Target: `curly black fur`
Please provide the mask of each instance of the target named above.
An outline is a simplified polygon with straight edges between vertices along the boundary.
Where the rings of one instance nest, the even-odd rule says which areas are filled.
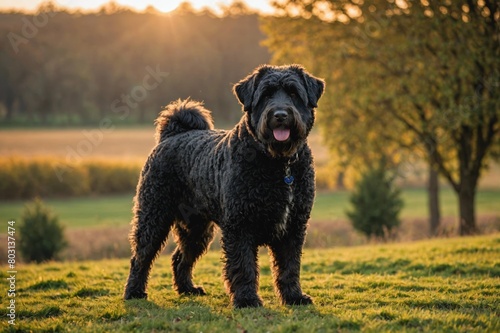
[[[164,245],[170,230],[174,233],[177,246],[172,257],[172,265],[175,289],[181,294],[205,294],[204,288],[192,284],[193,268],[198,258],[205,253],[213,238],[215,224],[220,227],[222,234],[221,242],[224,254],[224,279],[234,307],[247,307],[262,306],[262,301],[258,295],[258,278],[257,251],[259,246],[268,246],[272,259],[272,268],[276,291],[283,304],[311,304],[311,298],[302,292],[299,281],[301,253],[314,196],[314,173],[311,153],[306,140],[314,122],[314,109],[324,89],[324,82],[307,73],[301,66],[295,65],[278,67],[265,65],[258,68],[250,75],[235,85],[234,91],[245,112],[240,122],[230,131],[214,130],[210,114],[199,102],[177,100],[161,112],[157,120],[157,144],[148,158],[141,173],[136,195],[130,240],[132,248],[131,268],[124,295],[126,299],[147,297],[146,291],[148,278],[152,264]],[[288,174],[294,177],[292,185],[285,183],[284,177]]]

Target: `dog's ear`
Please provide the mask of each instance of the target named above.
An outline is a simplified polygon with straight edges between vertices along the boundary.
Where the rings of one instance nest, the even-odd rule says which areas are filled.
[[[317,107],[317,103],[324,91],[325,85],[325,81],[321,79],[315,77],[307,73],[304,73],[304,80],[305,78],[307,92],[309,103],[312,108],[316,108]]]
[[[244,111],[249,111],[251,107],[254,92],[255,88],[254,87],[255,79],[256,75],[254,74],[249,75],[235,84],[233,88],[233,92],[242,106]]]
[[[292,65],[291,67],[300,74],[304,82],[307,93],[308,99],[308,103],[310,107],[315,108],[317,107],[317,103],[324,91],[325,85],[325,81],[312,75],[305,70],[302,66],[298,65]]]
[[[254,72],[250,74],[246,77],[235,84],[233,88],[233,92],[242,106],[244,111],[250,111],[252,107],[254,96],[255,91],[257,87],[259,81],[263,74],[269,70],[270,66],[263,65],[254,70]]]

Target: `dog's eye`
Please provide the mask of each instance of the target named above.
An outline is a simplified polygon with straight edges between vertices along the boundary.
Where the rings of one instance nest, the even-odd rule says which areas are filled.
[[[263,99],[267,101],[268,100],[272,97],[273,93],[273,91],[269,90],[264,92],[262,98],[263,96]]]
[[[290,95],[290,97],[295,98],[297,97],[297,94],[293,92],[291,92]]]

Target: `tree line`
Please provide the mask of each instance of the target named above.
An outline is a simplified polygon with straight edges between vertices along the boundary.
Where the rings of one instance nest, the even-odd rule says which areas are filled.
[[[35,14],[12,12],[0,13],[0,93],[0,122],[11,122],[55,124],[91,124],[111,115],[130,123],[142,122],[151,123],[163,106],[176,99],[191,97],[205,102],[207,108],[213,110],[215,119],[224,122],[232,122],[240,117],[239,106],[231,91],[231,83],[235,83],[258,65],[269,61],[270,56],[266,48],[259,44],[265,37],[259,29],[259,17],[239,2],[227,7],[221,17],[208,11],[196,12],[187,2],[169,14],[159,13],[152,8],[140,13],[109,3],[93,13],[70,12],[49,2],[41,5]]]

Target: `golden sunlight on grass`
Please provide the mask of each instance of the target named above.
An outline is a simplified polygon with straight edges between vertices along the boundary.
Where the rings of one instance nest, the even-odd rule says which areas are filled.
[[[23,157],[46,156],[65,157],[69,155],[77,154],[83,158],[103,158],[132,160],[139,159],[144,160],[147,156],[154,145],[154,127],[149,128],[119,129],[102,132],[97,129],[90,128],[86,129],[20,129],[0,131],[0,156],[9,156],[14,155]]]

